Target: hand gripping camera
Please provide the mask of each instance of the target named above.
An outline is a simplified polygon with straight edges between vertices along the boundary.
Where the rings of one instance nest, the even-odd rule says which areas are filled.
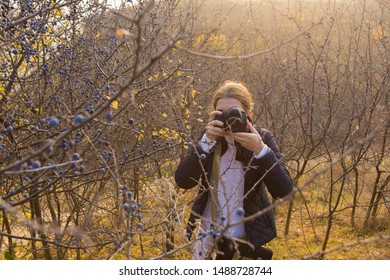
[[[223,129],[227,131],[236,132],[247,132],[247,114],[239,109],[238,107],[231,107],[226,111],[222,112],[222,114],[215,117],[216,120],[221,120],[224,124]]]

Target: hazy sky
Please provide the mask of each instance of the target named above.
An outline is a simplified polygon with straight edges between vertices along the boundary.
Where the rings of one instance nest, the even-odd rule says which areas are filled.
[[[121,5],[122,0],[107,0],[107,4],[110,4],[113,8],[118,7],[119,7],[120,3]],[[105,0],[99,0],[99,2],[103,2]]]

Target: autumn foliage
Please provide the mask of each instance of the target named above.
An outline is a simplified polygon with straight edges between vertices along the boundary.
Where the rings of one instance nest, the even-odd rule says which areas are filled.
[[[207,120],[211,94],[218,85],[228,79],[244,82],[254,95],[256,105],[253,120],[256,125],[270,129],[276,137],[295,182],[295,193],[287,200],[275,202],[279,237],[269,244],[278,259],[322,258],[361,259],[389,259],[390,196],[389,141],[390,47],[389,43],[390,7],[385,1],[225,1],[125,1],[115,9],[95,1],[65,0],[0,0],[0,259],[147,259],[160,258],[191,259],[191,244],[185,236],[185,224],[194,195],[192,191],[183,192],[176,187],[172,176],[179,161],[197,139]],[[357,248],[354,253],[347,251],[349,247]]]

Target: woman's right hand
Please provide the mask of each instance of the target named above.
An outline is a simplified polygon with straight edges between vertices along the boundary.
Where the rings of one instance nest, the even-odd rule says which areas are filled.
[[[210,117],[209,121],[206,126],[206,132],[205,132],[208,139],[212,140],[210,141],[215,141],[217,137],[221,136],[225,136],[226,134],[225,130],[223,128],[223,122],[215,119],[216,116],[222,114],[222,112],[218,111],[214,111],[210,113]]]

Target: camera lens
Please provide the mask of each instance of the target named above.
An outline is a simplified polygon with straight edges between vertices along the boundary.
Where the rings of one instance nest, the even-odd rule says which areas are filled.
[[[227,131],[236,132],[245,132],[247,131],[246,124],[247,117],[246,113],[241,111],[238,107],[232,107],[225,111],[221,113],[223,114],[215,116],[215,119],[218,120],[222,121],[224,124],[223,129]]]
[[[236,117],[230,117],[230,118],[226,120],[226,129],[233,132],[239,132],[242,126],[242,120],[240,118]]]

